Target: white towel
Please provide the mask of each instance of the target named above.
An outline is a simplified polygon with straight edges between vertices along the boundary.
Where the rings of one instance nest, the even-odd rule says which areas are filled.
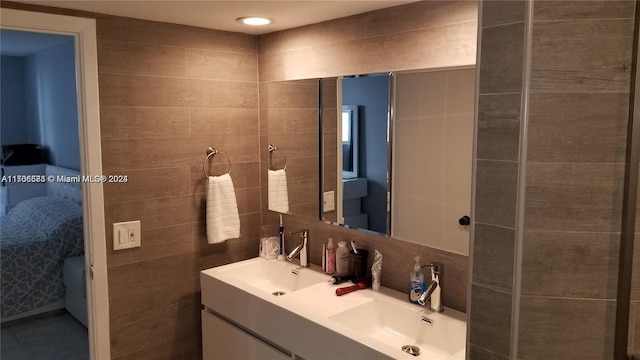
[[[289,213],[289,207],[287,183],[286,172],[283,168],[278,170],[268,170],[268,198],[269,204],[268,208],[273,211],[284,213]]]
[[[207,182],[206,213],[206,219],[207,239],[209,244],[220,243],[228,239],[238,238],[240,235],[240,223],[237,206],[235,191],[232,180],[229,174],[218,176],[209,176]]]

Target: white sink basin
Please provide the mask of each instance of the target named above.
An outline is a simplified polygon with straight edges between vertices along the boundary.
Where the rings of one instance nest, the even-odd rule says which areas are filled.
[[[227,266],[221,271],[221,275],[225,275],[232,279],[277,296],[285,295],[310,286],[320,283],[327,282],[328,276],[322,274],[307,268],[301,268],[297,264],[286,261],[269,260],[267,261],[259,258],[250,260]]]
[[[424,308],[408,303],[392,302],[379,298],[375,298],[370,301],[345,311],[336,314],[330,317],[331,320],[375,340],[400,350],[405,345],[417,346],[420,350],[420,355],[416,358],[439,359],[457,358],[455,354],[464,354],[465,345],[466,323],[462,314],[456,311],[448,309],[443,313],[432,313]]]
[[[313,359],[337,358],[346,359],[392,359],[413,360],[417,357],[401,352],[402,345],[412,345],[420,348],[420,355],[416,359],[443,360],[465,360],[466,314],[448,308],[442,313],[429,313],[425,308],[408,302],[406,294],[382,287],[378,292],[369,289],[359,290],[343,296],[336,296],[335,290],[341,287],[353,285],[349,282],[333,286],[328,283],[330,276],[320,272],[318,267],[301,268],[295,263],[256,258],[201,271],[202,303],[209,312],[219,314],[302,358]],[[421,320],[423,314],[433,321],[431,325]],[[285,296],[273,296],[280,291]]]

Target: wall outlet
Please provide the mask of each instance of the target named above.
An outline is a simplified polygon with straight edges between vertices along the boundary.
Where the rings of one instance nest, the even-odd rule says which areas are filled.
[[[335,209],[335,195],[334,191],[328,191],[323,193],[323,212],[327,212],[334,211]]]
[[[140,221],[132,221],[128,222],[113,223],[113,250],[119,250],[137,247],[141,247],[141,230]]]

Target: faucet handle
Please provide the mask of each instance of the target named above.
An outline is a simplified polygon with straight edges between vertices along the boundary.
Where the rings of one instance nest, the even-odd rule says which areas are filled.
[[[423,268],[430,268],[432,275],[436,275],[440,277],[441,274],[444,266],[443,263],[437,262],[433,262],[428,265],[421,266],[421,270]]]

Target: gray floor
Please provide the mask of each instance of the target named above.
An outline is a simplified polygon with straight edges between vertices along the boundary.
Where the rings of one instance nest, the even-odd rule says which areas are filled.
[[[0,360],[85,360],[89,359],[89,351],[87,329],[68,313],[66,313],[25,321],[20,321],[0,328],[1,346]]]

